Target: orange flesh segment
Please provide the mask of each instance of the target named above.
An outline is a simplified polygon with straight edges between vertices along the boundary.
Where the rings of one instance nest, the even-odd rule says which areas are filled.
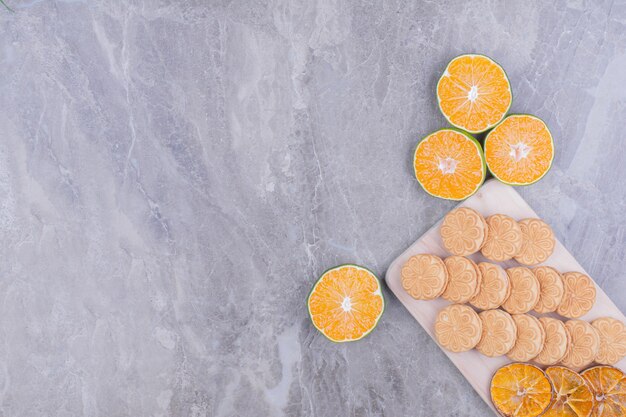
[[[544,415],[544,417],[590,417],[594,404],[593,395],[590,388],[582,377],[575,372],[565,367],[557,366],[547,368],[546,373],[553,384],[556,394],[555,400],[548,411]]]
[[[521,185],[533,183],[541,178],[549,169],[552,163],[554,152],[552,137],[546,125],[538,118],[528,115],[513,115],[508,117],[488,134],[485,143],[485,156],[487,165],[493,174],[504,183]]]
[[[552,387],[546,375],[538,368],[529,364],[513,363],[499,369],[493,377],[491,385],[491,395],[494,405],[503,416],[510,417],[535,417],[541,415],[550,404],[552,399]]]
[[[416,150],[414,160],[414,168],[416,177],[427,192],[438,197],[457,200],[468,197],[475,192],[482,183],[485,175],[485,170],[480,148],[478,144],[463,134],[454,130],[444,129],[433,133],[420,142]]]
[[[440,80],[437,87],[437,94],[441,111],[451,124],[472,133],[482,132],[498,123],[504,116],[510,107],[512,96],[509,82],[503,69],[490,58],[478,55],[463,55],[452,60]]]
[[[314,288],[309,298],[309,309],[314,325],[325,335],[332,340],[340,342],[360,339],[372,330],[376,325],[383,311],[384,303],[382,296],[379,282],[371,272],[356,266],[341,266],[325,273],[320,279]]]

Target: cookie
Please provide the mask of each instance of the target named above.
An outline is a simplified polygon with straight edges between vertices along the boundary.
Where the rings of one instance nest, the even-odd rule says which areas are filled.
[[[561,361],[563,365],[573,369],[579,369],[593,362],[599,350],[600,340],[598,333],[592,325],[585,321],[579,320],[569,320],[564,324],[571,338],[571,347],[564,357]]]
[[[510,314],[497,309],[495,310],[489,310],[481,312],[479,316],[482,322],[482,335],[480,340],[476,346],[477,350],[486,356],[493,357],[504,355],[512,349],[516,341],[517,331],[516,325]]]
[[[466,303],[476,294],[480,286],[481,276],[477,266],[473,261],[465,257],[453,255],[445,259],[444,262],[448,272],[448,283],[442,295],[443,298],[454,303]]]
[[[544,345],[546,334],[542,325],[536,317],[525,314],[516,314],[512,316],[517,328],[516,342],[512,349],[507,353],[507,357],[513,361],[522,362],[528,362],[540,353]]]
[[[606,317],[594,320],[591,324],[596,330],[600,338],[600,344],[598,352],[595,358],[595,362],[606,365],[614,365],[626,356],[626,329],[623,323],[619,320]]]
[[[555,247],[555,239],[554,234],[550,226],[542,220],[535,218],[528,218],[518,222],[522,235],[522,241],[521,248],[518,254],[514,257],[517,262],[524,265],[536,265],[545,261],[552,255]]]
[[[488,232],[486,240],[481,249],[481,253],[488,259],[498,262],[506,261],[511,259],[519,253],[522,243],[522,233],[520,227],[516,221],[510,217],[502,214],[496,214],[485,218],[488,225]]]
[[[484,242],[487,232],[486,222],[482,215],[470,208],[466,207],[462,207],[450,211],[443,219],[440,229],[440,234],[443,244],[447,251],[454,255],[465,256],[478,252]]]
[[[481,279],[479,291],[470,301],[472,305],[481,310],[488,310],[498,308],[509,296],[511,287],[508,276],[503,268],[498,265],[485,262],[478,263]]]
[[[435,324],[435,335],[439,344],[446,349],[452,352],[461,352],[471,350],[477,345],[480,340],[482,332],[482,323],[477,313],[471,307],[460,304],[453,304],[446,307],[439,312]]]
[[[554,365],[560,362],[567,353],[569,349],[571,342],[570,336],[563,322],[557,319],[546,317],[541,317],[539,320],[545,332],[545,339],[543,347],[539,354],[533,359],[537,363],[543,365]]]
[[[531,270],[525,267],[515,267],[505,270],[509,277],[511,285],[511,292],[509,296],[502,305],[502,308],[511,314],[523,314],[533,309],[539,300],[540,292],[539,282]]]
[[[533,269],[532,271],[535,275],[539,283],[540,289],[540,295],[538,303],[534,306],[534,311],[538,313],[547,313],[556,311],[557,308],[561,302],[564,294],[564,285],[562,279],[561,274],[552,267],[545,266],[541,266]]]
[[[588,276],[578,272],[568,272],[563,275],[564,293],[563,298],[556,311],[561,316],[569,318],[579,318],[591,310],[595,302],[596,296],[596,291],[594,282]]]
[[[418,300],[431,300],[440,296],[445,289],[448,279],[448,274],[444,263],[438,256],[427,254],[419,254],[409,258],[402,268],[401,273],[401,280],[403,288],[414,298]]]

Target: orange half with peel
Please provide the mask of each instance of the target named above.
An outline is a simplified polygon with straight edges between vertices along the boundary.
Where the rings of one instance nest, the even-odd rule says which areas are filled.
[[[335,267],[325,272],[318,280],[312,289],[308,299],[308,310],[314,326],[325,336],[333,342],[345,342],[358,340],[366,336],[375,328],[383,313],[385,304],[378,278],[370,271],[364,267],[346,264]]]
[[[414,155],[414,173],[419,183],[427,193],[436,197],[452,200],[463,200],[476,192],[484,181],[486,174],[486,167],[481,146],[474,138],[464,132],[454,129],[442,129],[432,133],[421,140],[417,146]]]
[[[509,81],[502,67],[490,58],[482,55],[468,54],[455,57],[447,66],[437,85],[437,98],[441,112],[452,125],[471,133],[478,133],[486,131],[500,122],[509,110],[512,100],[512,94]]]
[[[550,169],[554,158],[554,147],[552,135],[544,122],[535,116],[522,114],[516,114],[507,117],[486,135],[484,146],[486,163],[491,173],[501,182],[511,185],[529,185],[541,179]]]

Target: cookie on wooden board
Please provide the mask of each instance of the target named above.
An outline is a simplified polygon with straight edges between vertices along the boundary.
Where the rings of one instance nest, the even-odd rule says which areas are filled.
[[[542,317],[538,319],[542,325],[546,335],[543,347],[539,354],[532,360],[542,365],[554,365],[560,362],[567,353],[571,343],[571,339],[563,322],[557,319],[548,317]]]
[[[486,310],[498,308],[509,296],[511,289],[509,278],[505,270],[499,265],[485,262],[478,263],[478,268],[481,274],[481,279],[479,292],[469,301],[472,305],[481,310]]]
[[[461,256],[452,255],[446,258],[444,262],[448,272],[448,283],[442,295],[443,298],[454,303],[458,303],[462,304],[466,303],[477,293],[480,288],[481,276],[480,272],[477,266],[471,259]]]
[[[473,349],[479,343],[482,333],[482,323],[477,313],[471,307],[460,304],[453,304],[446,307],[439,312],[435,324],[435,335],[439,344],[446,349],[453,352],[461,352]]]
[[[540,288],[540,295],[538,303],[534,306],[534,311],[538,313],[547,313],[556,311],[562,300],[564,293],[564,284],[560,273],[553,268],[548,266],[540,266],[533,269],[532,270],[538,280]]]
[[[487,356],[492,357],[500,356],[505,354],[511,350],[515,344],[517,336],[517,330],[516,325],[511,315],[502,310],[495,309],[481,312],[479,316],[482,322],[482,336],[476,347],[478,351]]]
[[[539,300],[540,292],[539,282],[531,270],[525,267],[513,267],[506,270],[506,272],[509,277],[511,285],[511,291],[509,296],[502,305],[502,308],[511,314],[523,314],[528,312],[533,309]]]
[[[404,265],[401,270],[401,282],[404,289],[412,297],[418,300],[431,300],[440,296],[444,291],[448,281],[448,272],[442,259],[435,255],[425,254],[419,254],[411,257]]]
[[[529,218],[518,221],[522,233],[522,241],[521,248],[517,255],[514,257],[517,262],[524,265],[536,265],[545,261],[552,255],[555,247],[555,239],[554,234],[550,226],[541,219],[533,218]]]
[[[587,275],[577,272],[567,272],[562,275],[564,287],[564,294],[561,302],[556,311],[561,316],[569,318],[580,318],[592,309],[595,303],[596,297],[596,291],[594,282]]]
[[[512,218],[502,214],[496,214],[485,218],[488,225],[488,232],[487,237],[481,249],[481,253],[488,259],[498,262],[506,261],[511,259],[519,253],[522,245],[522,234],[519,224]]]
[[[517,328],[517,335],[515,344],[511,350],[507,353],[507,357],[513,361],[522,362],[528,362],[538,355],[541,351],[544,345],[546,334],[541,323],[536,317],[526,314],[514,314],[512,316]]]
[[[597,354],[595,358],[595,362],[606,365],[614,365],[626,356],[626,329],[623,322],[614,318],[604,317],[595,320],[591,323],[598,333],[600,340],[600,345]]]
[[[598,352],[600,345],[600,338],[595,328],[586,321],[573,319],[565,322],[565,326],[571,338],[571,347],[561,361],[562,364],[573,369],[579,369],[588,365],[593,362]]]
[[[488,230],[486,222],[482,215],[475,210],[467,207],[460,207],[449,212],[444,218],[440,227],[440,234],[443,244],[447,251],[454,255],[465,256],[478,252],[483,244]]]

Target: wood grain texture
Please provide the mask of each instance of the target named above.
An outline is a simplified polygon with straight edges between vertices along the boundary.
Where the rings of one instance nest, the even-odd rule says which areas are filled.
[[[386,274],[386,284],[412,315],[434,340],[434,325],[436,316],[439,310],[450,303],[442,298],[432,301],[419,301],[412,298],[402,289],[400,278],[401,268],[408,258],[416,254],[423,253],[435,254],[444,257],[449,256],[442,244],[439,234],[440,220],[404,252],[392,262]],[[484,216],[499,213],[507,214],[517,220],[532,217],[538,217],[533,210],[513,188],[492,179],[486,182],[476,194],[460,204],[459,207],[467,206],[478,211]],[[511,362],[506,356],[491,358],[484,356],[475,350],[459,353],[454,353],[443,350],[487,404],[495,411],[491,403],[489,392],[490,381],[493,374],[499,367]],[[596,283],[597,297],[596,302],[592,310],[580,319],[589,321],[604,316],[626,321],[624,315],[615,305],[601,288]],[[589,275],[561,243],[557,238],[554,254],[542,265],[552,266],[561,272],[578,271]],[[476,262],[489,261],[479,253],[468,256]],[[518,265],[514,260],[500,263],[505,268]],[[622,359],[616,366],[626,370],[626,359]],[[555,314],[545,314],[540,316],[549,316],[564,319]]]

